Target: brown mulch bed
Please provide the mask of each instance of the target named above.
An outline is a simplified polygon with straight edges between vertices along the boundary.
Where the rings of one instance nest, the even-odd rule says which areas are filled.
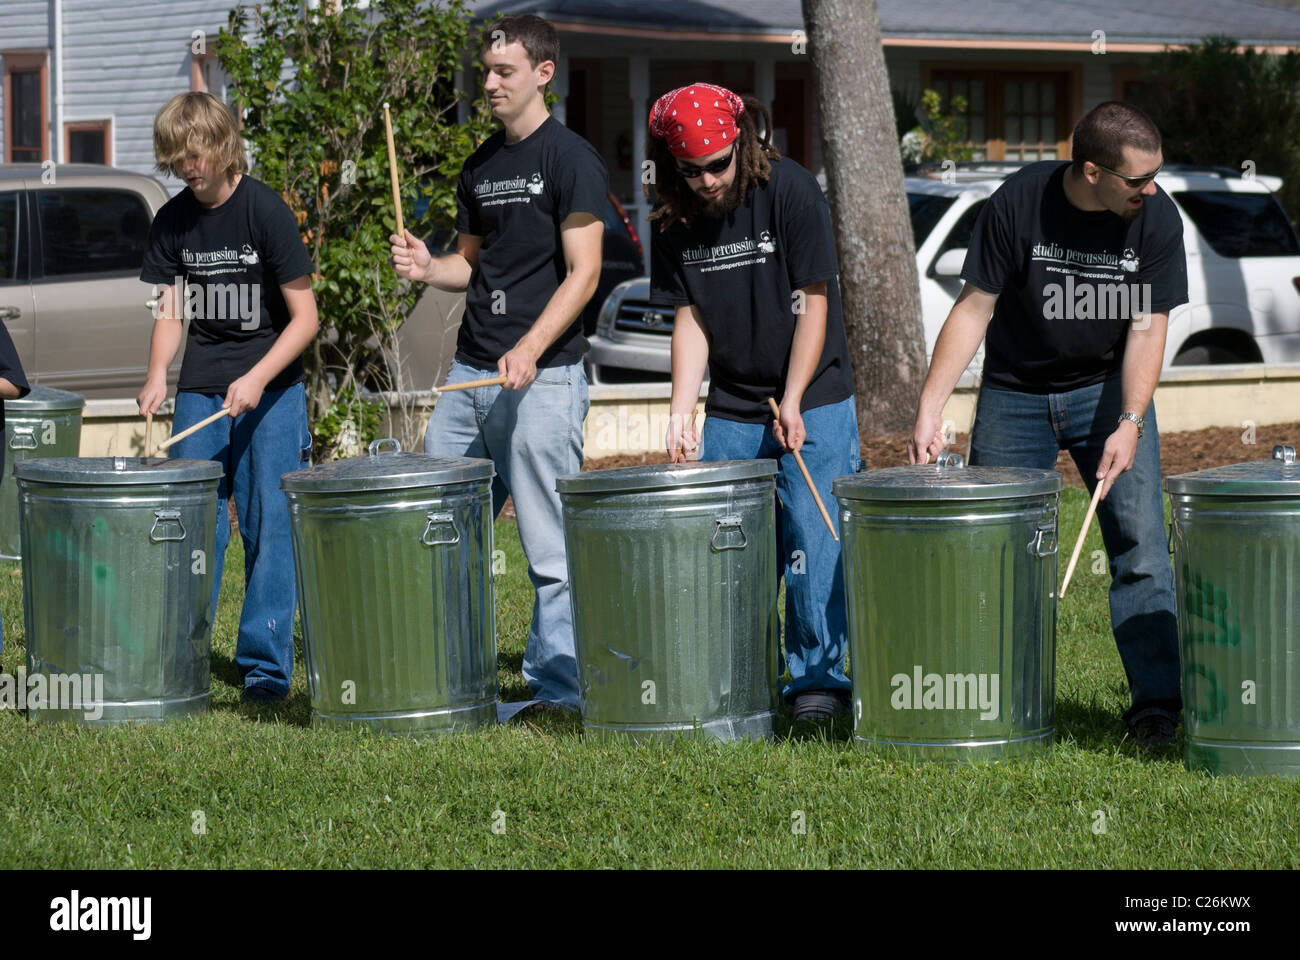
[[[1256,427],[1254,444],[1246,444],[1243,429],[1234,427],[1160,434],[1162,475],[1166,477],[1208,468],[1270,457],[1274,444],[1300,445],[1300,422]],[[907,435],[899,434],[865,439],[862,445],[862,456],[870,469],[907,463]],[[591,460],[584,465],[584,470],[604,469],[667,462],[667,454],[659,452],[642,455],[622,455]],[[1066,485],[1082,487],[1083,483],[1068,453],[1062,452],[1055,468],[1063,474]],[[965,454],[968,442],[967,434],[959,434],[951,449]]]
[[[1171,476],[1216,466],[1231,464],[1269,457],[1275,444],[1300,445],[1300,422],[1283,424],[1257,427],[1254,445],[1245,442],[1243,430],[1238,428],[1215,428],[1179,433],[1161,433],[1162,476]],[[869,468],[907,464],[906,434],[867,438],[862,444],[862,455]],[[586,461],[583,471],[663,463],[668,459],[664,452],[605,457]],[[1083,487],[1083,483],[1073,462],[1067,453],[1062,452],[1056,466],[1067,486]],[[967,434],[959,434],[951,448],[965,454],[968,441]],[[237,534],[237,520],[232,501],[229,505],[233,536]],[[507,500],[502,516],[515,517],[512,500]]]

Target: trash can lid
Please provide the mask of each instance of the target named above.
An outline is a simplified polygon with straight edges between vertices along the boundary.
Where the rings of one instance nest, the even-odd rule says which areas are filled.
[[[1271,458],[1211,468],[1191,473],[1172,476],[1165,479],[1165,488],[1169,494],[1186,494],[1227,497],[1265,496],[1274,497],[1300,497],[1300,464],[1296,460],[1296,449],[1288,445],[1274,446]]]
[[[34,386],[26,397],[4,401],[6,411],[11,411],[16,414],[34,411],[49,411],[82,410],[86,402],[84,397],[73,392],[40,386]]]
[[[220,463],[210,460],[128,457],[94,457],[90,458],[40,458],[14,462],[14,475],[17,480],[56,484],[99,485],[136,485],[217,480],[224,474]]]
[[[1055,471],[1013,467],[965,466],[959,454],[942,455],[939,463],[882,468],[836,478],[832,486],[833,494],[840,500],[983,500],[1016,498],[1057,493],[1062,487],[1062,476]]]
[[[774,477],[778,468],[778,461],[770,459],[743,460],[658,464],[590,471],[556,478],[556,490],[562,494],[571,493],[582,494],[624,492],[715,484]]]
[[[305,493],[352,492],[420,488],[492,479],[495,467],[490,459],[434,456],[421,453],[403,452],[395,440],[387,438],[372,443],[368,455],[336,461],[287,473],[281,477],[281,488],[287,492]],[[383,444],[392,444],[392,451],[382,451]]]

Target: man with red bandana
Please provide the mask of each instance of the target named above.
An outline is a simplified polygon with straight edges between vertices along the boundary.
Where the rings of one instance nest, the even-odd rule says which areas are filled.
[[[691,418],[706,370],[711,376],[699,449],[703,461],[767,458],[778,459],[777,548],[786,585],[785,662],[791,677],[782,694],[793,702],[795,720],[824,720],[848,707],[850,684],[844,673],[847,624],[839,545],[826,528],[792,455],[799,451],[822,498],[832,503],[831,481],[860,468],[860,452],[852,380],[837,283],[838,266],[828,204],[812,174],[771,147],[771,119],[762,104],[712,84],[697,83],[668,92],[655,103],[650,120],[651,152],[659,204],[652,216],[651,302],[676,308],[672,344],[672,398],[666,447],[675,462],[697,445]],[[779,404],[779,417],[770,415],[769,397]]]

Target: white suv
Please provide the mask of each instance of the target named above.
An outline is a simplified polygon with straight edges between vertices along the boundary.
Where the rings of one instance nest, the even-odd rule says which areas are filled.
[[[1157,178],[1158,185],[1173,198],[1183,218],[1190,301],[1170,312],[1164,366],[1254,362],[1277,363],[1300,361],[1300,242],[1273,193],[1282,183],[1276,176],[1243,179],[1232,170],[1168,164]],[[927,357],[932,353],[936,338],[961,287],[960,274],[972,229],[984,202],[1021,163],[976,163],[931,176],[911,175],[905,179],[915,239]],[[594,384],[669,379],[673,310],[650,306],[647,277],[616,286],[603,306],[589,356]],[[960,383],[974,383],[984,363],[982,346]]]

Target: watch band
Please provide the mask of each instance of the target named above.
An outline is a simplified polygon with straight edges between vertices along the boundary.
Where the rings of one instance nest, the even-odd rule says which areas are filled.
[[[1131,421],[1137,426],[1139,439],[1143,436],[1145,423],[1144,418],[1133,412],[1124,412],[1119,418],[1118,423],[1127,420]]]

